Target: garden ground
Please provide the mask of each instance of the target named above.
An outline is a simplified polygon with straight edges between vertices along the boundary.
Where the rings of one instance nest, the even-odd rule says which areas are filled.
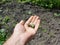
[[[8,3],[0,5],[0,29],[3,30],[1,29],[5,30],[5,34],[7,34],[5,36],[6,40],[8,39],[8,36],[9,38],[12,33],[15,25],[19,22],[21,21],[19,20],[23,20],[21,19],[26,20],[32,15],[38,15],[40,17],[41,21],[41,23],[37,32],[35,36],[27,45],[60,45],[60,17],[59,16],[55,16],[54,13],[60,13],[60,10],[52,9],[45,9],[36,5],[30,4],[25,4],[11,3]],[[3,40],[2,38],[2,41],[4,41],[5,39]]]

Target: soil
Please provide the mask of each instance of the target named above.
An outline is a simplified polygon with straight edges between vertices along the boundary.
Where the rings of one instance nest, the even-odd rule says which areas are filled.
[[[41,21],[41,23],[37,32],[33,39],[26,45],[60,45],[60,17],[55,17],[54,14],[55,13],[57,12],[60,13],[60,10],[52,9],[45,9],[36,5],[32,4],[25,4],[11,3],[8,3],[0,5],[0,15],[4,20],[4,17],[8,16],[10,18],[8,22],[5,22],[7,23],[2,25],[0,24],[0,29],[4,28],[5,30],[6,28],[6,34],[7,32],[6,36],[7,38],[10,37],[10,36],[12,33],[15,25],[19,22],[21,21],[19,20],[23,20],[21,19],[26,20],[32,15],[38,15],[40,17]],[[2,23],[4,22],[2,21],[0,21],[0,23]]]

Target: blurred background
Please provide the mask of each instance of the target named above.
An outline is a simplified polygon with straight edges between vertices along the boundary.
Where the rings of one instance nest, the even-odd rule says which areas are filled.
[[[0,0],[0,45],[4,45],[2,44],[10,37],[13,32],[15,25],[19,22],[21,21],[19,20],[23,20],[22,19],[26,21],[31,15],[38,15],[40,17],[41,21],[41,23],[37,32],[34,38],[29,42],[28,43],[27,45],[60,45],[60,0]]]

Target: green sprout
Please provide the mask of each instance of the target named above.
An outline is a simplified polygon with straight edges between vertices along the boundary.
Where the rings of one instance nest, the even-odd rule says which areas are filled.
[[[56,17],[59,17],[60,16],[60,12],[58,15],[58,13],[54,13],[55,18]]]
[[[3,22],[7,22],[6,23],[9,21],[10,17],[9,16],[5,16],[3,20]]]
[[[45,29],[42,30],[44,33],[48,31]]]
[[[36,26],[34,24],[30,23],[29,26],[30,27],[34,28]]]

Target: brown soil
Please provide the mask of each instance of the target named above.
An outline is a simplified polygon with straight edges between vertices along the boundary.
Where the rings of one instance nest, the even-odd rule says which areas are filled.
[[[60,45],[60,17],[55,17],[53,14],[56,12],[58,12],[59,14],[60,10],[56,10],[50,9],[52,10],[48,9],[45,9],[35,5],[29,4],[24,4],[10,3],[5,3],[7,4],[3,4],[0,6],[0,10],[3,10],[1,11],[0,12],[0,16],[4,17],[3,18],[3,20],[5,16],[9,16],[10,18],[9,22],[7,23],[5,24],[7,25],[4,25],[0,26],[0,28],[2,28],[6,29],[7,34],[6,37],[8,37],[12,34],[15,24],[19,22],[19,21],[23,19],[26,20],[32,15],[38,15],[40,17],[41,21],[41,23],[37,32],[35,36],[27,45]],[[1,21],[0,20],[0,22],[1,22]]]

